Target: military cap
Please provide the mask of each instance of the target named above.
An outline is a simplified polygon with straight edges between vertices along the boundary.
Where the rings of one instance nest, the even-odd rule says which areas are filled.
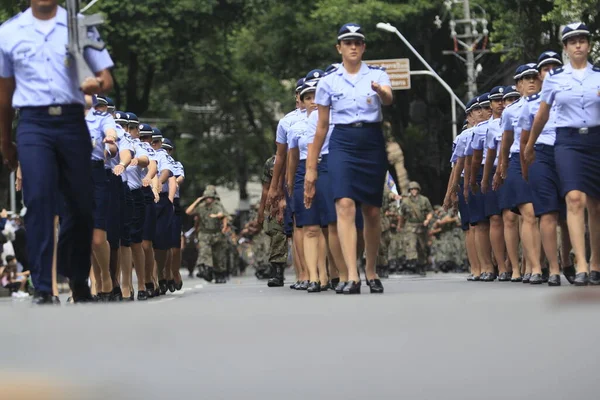
[[[163,148],[168,150],[175,149],[175,146],[171,140],[167,138],[163,138],[162,147]]]
[[[108,102],[106,97],[101,95],[94,95],[93,98],[93,102],[94,106],[100,105],[101,106],[108,106]]]
[[[109,97],[107,96],[105,97],[107,102],[108,107],[108,111],[112,113],[113,112],[115,111],[115,104],[113,100]]]
[[[153,131],[151,126],[149,124],[141,123],[143,124],[139,124],[139,136],[142,137],[146,137],[150,136],[150,138],[153,134]]]
[[[504,88],[504,91],[503,100],[508,98],[515,97],[520,98],[521,96],[519,92],[517,90],[515,85],[509,85]]]
[[[504,86],[495,86],[489,93],[489,100],[502,100],[502,98],[504,94],[505,89]]]
[[[338,41],[349,39],[355,39],[366,40],[362,30],[361,26],[355,23],[348,23],[343,25],[340,29],[338,33]]]
[[[537,69],[540,70],[543,65],[549,64],[553,63],[554,64],[564,65],[559,54],[553,51],[545,51],[538,57],[537,64]]]
[[[130,125],[139,125],[139,119],[136,114],[129,112],[127,112],[127,117],[129,126]]]
[[[298,80],[296,84],[296,90],[295,88],[296,93],[298,93],[300,92],[305,81],[305,78],[302,78]]]
[[[477,104],[482,107],[489,107],[490,103],[489,97],[489,93],[483,93],[477,97]]]
[[[116,111],[114,115],[115,121],[117,123],[123,124],[127,124],[129,120],[128,117],[128,113],[121,111]]]
[[[153,141],[162,140],[163,138],[162,132],[161,132],[159,128],[155,127],[152,127],[152,139]]]
[[[522,70],[520,74],[519,79],[522,79],[526,76],[535,75],[536,77],[539,73],[536,63],[527,63],[522,66]]]
[[[562,32],[562,41],[564,42],[568,39],[572,37],[579,36],[585,36],[590,37],[590,30],[586,25],[581,22],[575,22],[565,26]]]
[[[477,102],[477,98],[473,98],[466,104],[466,108],[465,111],[467,114],[472,111]]]

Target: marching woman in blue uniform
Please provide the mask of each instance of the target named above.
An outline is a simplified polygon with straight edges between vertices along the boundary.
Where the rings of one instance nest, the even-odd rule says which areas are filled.
[[[109,69],[114,65],[106,49],[99,51],[89,47],[84,50],[85,59],[95,76],[86,78],[83,82],[78,81],[75,64],[66,51],[68,40],[67,11],[58,5],[58,0],[31,0],[31,7],[0,26],[0,119],[1,151],[5,161],[12,170],[17,168],[17,150],[22,173],[24,202],[28,210],[25,219],[27,227],[27,250],[32,273],[31,277],[36,290],[33,300],[35,304],[52,304],[52,267],[54,236],[54,218],[59,197],[66,199],[66,209],[61,225],[57,256],[59,273],[69,278],[75,303],[93,301],[87,281],[89,276],[93,222],[93,188],[91,178],[91,153],[90,138],[84,119],[84,94],[97,94],[111,90],[113,83]],[[14,111],[17,107],[21,111],[17,132],[18,150],[11,137]],[[90,29],[88,35],[92,39],[99,39],[97,29]],[[51,195],[58,188],[62,196]]]
[[[576,259],[576,270],[575,285],[600,284],[600,185],[600,108],[600,68],[592,66],[587,60],[591,48],[589,28],[581,23],[571,23],[564,28],[562,38],[564,49],[570,58],[570,63],[549,73],[544,81],[540,105],[531,129],[531,140],[536,140],[549,120],[552,106],[556,107],[556,141],[554,147],[556,167],[560,181],[562,195],[566,196],[568,229]],[[587,207],[591,253],[591,272],[586,259],[585,244],[585,211]],[[537,157],[530,140],[526,149],[525,162],[530,166]]]
[[[287,180],[288,193],[293,200],[293,205],[296,228],[302,233],[303,239],[304,259],[309,275],[309,284],[306,290],[310,293],[320,292],[322,288],[326,290],[328,281],[326,263],[327,250],[322,227],[326,227],[328,223],[324,212],[326,200],[318,193],[312,208],[306,208],[304,204],[304,177],[306,170],[306,160],[308,149],[314,138],[314,133],[309,131],[308,116],[316,114],[315,93],[318,81],[325,74],[320,70],[314,70],[309,73],[300,93],[300,99],[306,110],[306,117],[297,121],[290,126],[288,133],[288,157]],[[328,148],[324,145],[320,156],[328,152]]]
[[[94,226],[92,242],[94,274],[97,282],[96,289],[100,301],[107,302],[112,299],[113,286],[110,271],[110,248],[107,238],[107,231],[109,212],[110,190],[109,176],[112,172],[107,164],[108,160],[117,155],[117,140],[116,125],[113,118],[106,112],[92,110],[92,96],[86,96],[86,114],[85,118],[91,138],[92,146],[91,162],[92,166],[92,179],[94,186]]]
[[[344,294],[359,294],[361,285],[359,278],[356,259],[357,239],[355,220],[356,207],[361,207],[364,218],[364,231],[366,254],[366,278],[372,291],[383,293],[381,282],[376,273],[376,261],[381,234],[380,211],[387,168],[387,158],[383,133],[381,127],[382,115],[381,106],[393,104],[393,95],[389,77],[384,70],[363,63],[362,58],[365,48],[365,37],[359,24],[348,23],[339,30],[337,49],[342,57],[342,65],[321,80],[317,86],[316,99],[318,106],[318,125],[313,145],[309,150],[305,183],[305,200],[307,208],[312,205],[316,190],[318,159],[329,128],[330,117],[335,126],[331,135],[328,165],[338,221],[338,231],[344,259],[348,268],[349,280],[343,290]]]
[[[561,282],[558,255],[557,227],[560,221],[561,225],[562,245],[561,253],[565,276],[572,284],[575,277],[575,269],[571,265],[569,256],[570,244],[566,222],[566,205],[563,197],[560,193],[560,185],[554,157],[556,106],[552,108],[550,120],[545,126],[538,138],[534,141],[530,134],[531,126],[541,103],[541,96],[537,94],[528,97],[519,118],[519,125],[522,129],[521,136],[521,153],[525,154],[526,147],[530,139],[536,155],[535,161],[529,168],[522,157],[523,176],[529,181],[532,191],[535,214],[539,219],[540,232],[544,251],[549,264],[550,272],[548,286],[560,286]],[[558,53],[551,51],[545,51],[538,59],[538,68],[541,80],[544,80],[548,72],[563,65]]]

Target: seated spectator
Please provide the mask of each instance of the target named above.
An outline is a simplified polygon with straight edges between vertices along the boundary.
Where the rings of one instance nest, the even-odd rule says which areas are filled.
[[[1,267],[0,276],[0,282],[2,286],[10,291],[13,297],[28,297],[29,295],[26,290],[29,276],[29,272],[17,273],[17,261],[15,257],[10,255],[6,257],[7,264],[5,267]]]

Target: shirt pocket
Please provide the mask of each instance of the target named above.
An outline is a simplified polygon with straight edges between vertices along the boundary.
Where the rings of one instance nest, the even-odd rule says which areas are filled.
[[[40,49],[36,48],[35,43],[23,43],[16,47],[13,53],[13,57],[15,69],[15,74],[23,74],[27,79],[36,76],[41,67],[43,56]]]
[[[341,110],[349,108],[354,101],[345,93],[340,91],[338,92],[333,92],[331,95],[332,108],[335,110]]]
[[[368,94],[358,96],[359,105],[362,109],[370,111],[375,111],[379,109],[380,104],[380,100],[378,96],[375,92],[370,92],[366,93]]]

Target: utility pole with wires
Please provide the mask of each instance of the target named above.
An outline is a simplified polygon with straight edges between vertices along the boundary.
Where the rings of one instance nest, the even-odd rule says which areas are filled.
[[[454,49],[451,51],[443,51],[443,54],[449,55],[453,55],[462,61],[466,65],[467,79],[467,95],[469,99],[475,96],[477,92],[476,77],[482,70],[481,64],[475,64],[484,54],[492,52],[487,49],[489,31],[487,28],[488,23],[486,11],[477,4],[477,11],[471,11],[469,0],[445,0],[444,3],[446,10],[445,14],[441,19],[439,15],[435,17],[434,24],[440,29],[443,23],[443,19],[448,16],[450,19],[449,23],[450,35],[454,42]],[[456,19],[452,11],[453,6],[462,3],[463,7],[462,12],[462,18]],[[462,33],[456,32],[461,29]],[[477,30],[481,26],[481,31]]]

